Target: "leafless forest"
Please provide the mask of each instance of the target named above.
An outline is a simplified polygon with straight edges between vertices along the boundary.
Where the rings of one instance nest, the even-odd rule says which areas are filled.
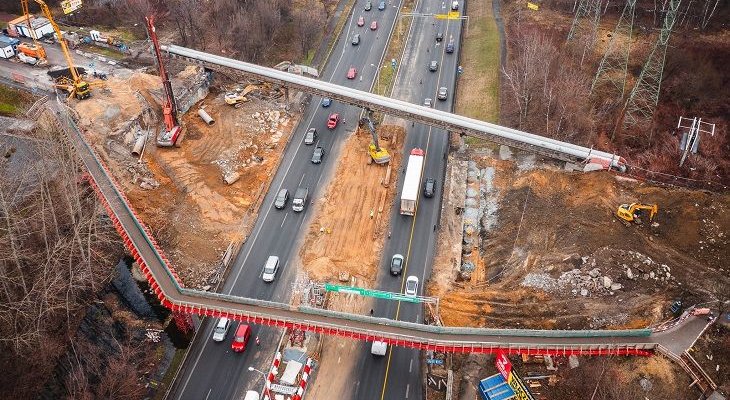
[[[0,159],[0,346],[1,350],[0,365],[3,372],[0,384],[8,398],[27,398],[46,381],[51,372],[57,357],[64,352],[69,341],[76,331],[81,315],[97,293],[107,284],[113,271],[111,267],[121,254],[116,234],[93,192],[83,178],[81,167],[71,149],[61,145],[59,132],[50,131],[29,139],[23,139],[13,145],[4,142],[6,157]],[[21,385],[13,384],[21,381],[26,383]],[[14,394],[4,390],[16,390]]]

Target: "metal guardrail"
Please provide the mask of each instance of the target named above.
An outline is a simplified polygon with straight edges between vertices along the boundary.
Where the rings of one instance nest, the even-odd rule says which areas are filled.
[[[107,169],[84,138],[65,108],[61,106],[59,114],[65,117],[71,136],[71,140],[88,169],[94,183],[119,231],[126,234],[125,241],[142,268],[163,305],[177,312],[193,313],[206,316],[228,316],[234,319],[282,327],[291,327],[365,340],[380,340],[396,345],[445,351],[493,352],[499,349],[514,353],[545,354],[588,354],[603,355],[648,354],[657,345],[650,340],[645,340],[651,333],[649,329],[606,331],[563,331],[465,328],[432,326],[349,314],[340,312],[288,305],[269,301],[237,297],[218,293],[204,292],[183,288],[146,228],[136,216],[123,193],[121,193]]]

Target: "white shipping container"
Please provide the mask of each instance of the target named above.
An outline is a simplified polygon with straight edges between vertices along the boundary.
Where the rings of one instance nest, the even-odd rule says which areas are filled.
[[[54,31],[53,27],[47,19],[42,17],[31,19],[31,25],[34,32],[36,38],[40,38],[47,34],[53,34]],[[16,25],[16,29],[19,35],[31,38],[31,33],[26,23],[21,23]]]
[[[401,197],[401,202],[400,213],[403,215],[415,215],[416,201],[418,196],[418,192],[420,187],[421,175],[424,159],[424,153],[422,149],[418,148],[414,148],[409,157]]]
[[[8,58],[12,58],[15,54],[15,52],[13,49],[12,45],[0,43],[0,57],[8,59]]]

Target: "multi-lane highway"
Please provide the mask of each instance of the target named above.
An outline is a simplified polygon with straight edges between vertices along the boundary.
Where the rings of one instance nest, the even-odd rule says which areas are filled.
[[[411,274],[419,278],[419,294],[423,293],[424,284],[430,276],[438,222],[445,167],[445,156],[448,150],[447,132],[419,124],[409,125],[403,150],[404,156],[403,169],[411,149],[417,147],[426,150],[423,180],[428,177],[436,178],[436,195],[432,198],[425,198],[420,190],[416,216],[412,217],[399,215],[399,202],[395,202],[390,216],[391,237],[385,245],[377,285],[380,290],[402,292],[405,280]],[[434,108],[445,111],[452,111],[461,28],[461,21],[416,17],[412,23],[392,97],[420,105],[428,98],[432,99]],[[369,346],[362,346],[356,371],[360,372],[356,379],[359,383],[353,397],[359,399],[423,399],[423,378],[419,351],[405,348],[393,348],[382,358],[371,355]],[[423,322],[423,307],[417,304],[378,300],[374,307],[376,316],[412,322]],[[430,0],[419,0],[414,13],[429,14],[446,13],[449,2]],[[395,278],[388,273],[391,257],[395,254],[401,254],[406,258],[403,274]],[[448,87],[448,97],[446,101],[437,100],[438,87]],[[450,41],[456,46],[454,53],[445,53],[445,47]],[[438,71],[429,71],[429,65],[433,61],[438,61]],[[404,174],[399,173],[398,194],[402,189]],[[436,34],[443,33],[444,41],[436,41]]]
[[[241,249],[235,260],[222,291],[227,294],[287,303],[298,266],[293,264],[302,225],[311,210],[311,203],[306,206],[304,212],[296,213],[291,210],[291,199],[284,210],[273,209],[274,199],[280,188],[287,188],[292,196],[298,187],[308,187],[310,199],[316,201],[326,183],[322,180],[337,162],[337,147],[355,127],[361,110],[335,102],[328,108],[320,107],[320,99],[315,97],[304,111],[301,122],[283,156],[282,161],[259,211],[259,217],[248,240]],[[237,398],[239,393],[249,388],[261,388],[262,376],[257,371],[249,372],[248,366],[266,370],[278,341],[278,330],[254,326],[253,335],[261,338],[261,347],[253,344],[242,354],[233,353],[229,347],[235,326],[229,331],[228,340],[215,344],[211,339],[214,322],[208,319],[201,326],[168,398],[179,399],[222,399]],[[344,30],[338,39],[322,79],[337,84],[367,91],[371,88],[397,14],[399,4],[391,0],[385,10],[378,10],[376,1],[371,11],[363,11],[364,1],[359,1]],[[314,146],[303,145],[304,133],[310,127],[317,128],[319,145],[327,151],[322,164],[312,164],[310,160]],[[271,283],[264,283],[261,278],[263,264],[270,255],[279,256],[281,265],[276,280]],[[342,120],[335,130],[326,129],[326,121],[330,113],[340,113]],[[358,70],[354,80],[346,77],[348,70],[353,67]],[[352,38],[355,33],[360,33],[360,43],[352,46]],[[364,17],[364,27],[356,26],[359,15]],[[372,21],[377,21],[377,29],[370,30]]]

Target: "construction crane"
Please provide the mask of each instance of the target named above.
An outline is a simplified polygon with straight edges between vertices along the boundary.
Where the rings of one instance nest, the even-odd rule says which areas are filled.
[[[27,56],[38,59],[36,65],[42,65],[47,63],[45,49],[39,42],[31,23],[31,16],[28,5],[28,0],[21,0],[21,5],[22,9],[30,35],[34,44],[22,43],[18,45],[18,51]]]
[[[46,3],[42,0],[33,0],[40,6],[41,10],[52,26],[58,38],[72,78],[64,77],[58,79],[54,87],[64,90],[69,93],[68,99],[75,97],[79,100],[89,98],[91,94],[91,86],[101,84],[97,83],[91,84],[85,81],[79,74],[74,63],[67,45],[63,37],[62,33],[52,16],[51,12]],[[21,0],[24,12],[28,11],[28,0]]]
[[[176,146],[181,135],[182,129],[179,124],[177,114],[177,109],[174,98],[171,83],[164,67],[154,24],[154,16],[145,17],[147,25],[147,29],[154,48],[160,75],[163,85],[164,90],[163,109],[164,128],[158,135],[157,140],[157,145],[161,147],[169,147]]]
[[[626,225],[629,226],[631,222],[638,224],[642,223],[641,218],[644,212],[649,212],[649,222],[652,222],[658,211],[658,205],[654,204],[630,203],[632,204],[623,204],[619,206],[616,212],[616,216]]]
[[[366,108],[366,116],[359,121],[360,126],[367,125],[372,137],[372,143],[369,144],[368,149],[369,157],[377,164],[386,164],[390,162],[391,157],[386,149],[380,147],[377,133],[374,125],[372,121],[372,110]]]

